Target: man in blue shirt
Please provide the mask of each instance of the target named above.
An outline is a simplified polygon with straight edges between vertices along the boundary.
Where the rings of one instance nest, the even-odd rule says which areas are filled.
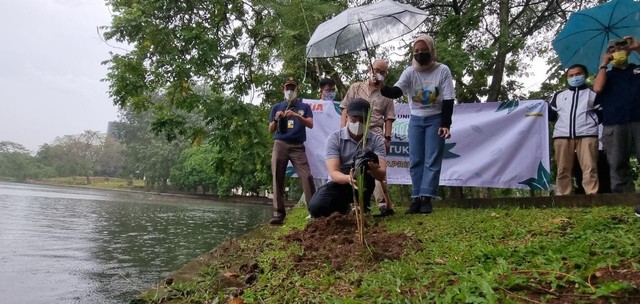
[[[273,200],[274,214],[269,224],[276,225],[281,225],[286,215],[284,203],[284,191],[286,168],[290,160],[301,182],[306,201],[309,202],[315,192],[315,188],[306,154],[304,143],[306,139],[306,128],[313,128],[313,114],[309,105],[303,103],[300,98],[296,98],[297,92],[297,82],[290,76],[283,85],[284,97],[283,101],[273,106],[269,118],[269,131],[273,134],[274,142],[272,153]]]
[[[353,189],[355,177],[354,167],[358,165],[359,160],[365,160],[359,163],[367,169],[364,175],[364,198],[365,212],[369,210],[369,203],[375,187],[375,180],[384,181],[386,174],[386,154],[384,138],[370,131],[364,134],[364,118],[368,114],[370,106],[369,102],[361,98],[352,99],[348,106],[348,121],[345,127],[329,135],[326,142],[326,165],[331,181],[318,188],[318,190],[308,203],[308,209],[311,216],[316,217],[328,216],[335,212],[345,214],[349,212],[353,197]],[[363,139],[366,135],[366,145],[363,149]],[[362,151],[370,151],[363,155]]]
[[[601,104],[603,112],[603,131],[602,140],[610,167],[611,189],[613,193],[630,192],[635,192],[635,184],[630,175],[631,170],[630,163],[631,145],[635,144],[636,156],[640,160],[640,65],[628,63],[628,57],[632,50],[640,54],[640,45],[634,37],[628,36],[621,39],[611,40],[605,53],[602,58],[601,65],[595,79],[593,89],[598,95],[597,101]],[[612,68],[607,71],[607,64],[611,64]]]

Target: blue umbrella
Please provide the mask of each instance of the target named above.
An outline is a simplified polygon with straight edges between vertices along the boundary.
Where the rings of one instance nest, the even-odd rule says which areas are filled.
[[[631,35],[640,40],[640,2],[632,0],[615,0],[587,9],[572,13],[564,28],[555,38],[552,44],[561,61],[562,65],[566,68],[574,64],[582,64],[586,66],[590,73],[596,73],[609,40]],[[633,52],[629,60],[636,63],[640,62],[640,57],[637,53]]]

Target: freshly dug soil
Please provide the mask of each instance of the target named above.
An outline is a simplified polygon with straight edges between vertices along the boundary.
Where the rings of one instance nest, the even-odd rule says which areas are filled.
[[[414,251],[421,247],[419,241],[402,233],[390,233],[380,226],[365,223],[365,247],[361,244],[358,237],[356,220],[353,215],[344,215],[335,213],[327,217],[321,218],[310,221],[304,230],[296,230],[284,237],[284,241],[300,243],[303,254],[293,254],[291,258],[294,264],[294,270],[302,274],[328,265],[335,270],[341,270],[347,267],[357,270],[365,270],[375,267],[376,263],[386,260],[397,260],[408,251]]]

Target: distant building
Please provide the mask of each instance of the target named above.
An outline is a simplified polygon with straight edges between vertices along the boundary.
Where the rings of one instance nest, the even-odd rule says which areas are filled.
[[[108,123],[106,135],[114,139],[119,142],[122,142],[122,139],[118,130],[118,128],[122,123],[123,122],[115,121],[110,121]]]

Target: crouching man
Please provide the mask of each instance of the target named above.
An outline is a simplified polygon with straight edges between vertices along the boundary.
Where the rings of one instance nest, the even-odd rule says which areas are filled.
[[[334,212],[345,214],[349,212],[354,199],[353,185],[357,185],[356,180],[355,167],[361,166],[365,167],[364,182],[364,200],[365,212],[369,212],[370,200],[375,187],[375,180],[384,181],[386,174],[386,154],[384,138],[370,131],[364,134],[365,120],[370,108],[369,102],[361,98],[356,98],[350,102],[347,109],[348,117],[347,126],[333,133],[327,138],[325,159],[330,178],[329,182],[319,187],[307,206],[311,217],[319,217],[328,216]],[[363,138],[366,138],[366,146],[363,148]],[[357,190],[355,194],[358,197]]]

